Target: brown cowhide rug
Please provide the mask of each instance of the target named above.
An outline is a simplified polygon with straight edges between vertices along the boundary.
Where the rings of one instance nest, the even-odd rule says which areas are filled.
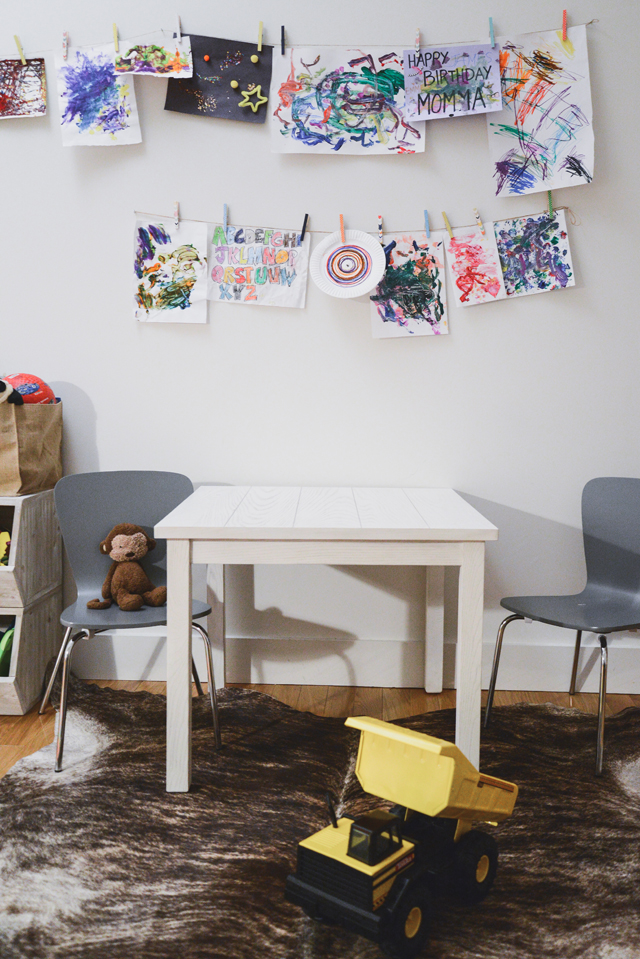
[[[194,702],[194,785],[190,794],[164,793],[165,699],[150,694],[115,691],[73,682],[63,773],[54,774],[52,746],[20,762],[0,783],[0,956],[4,959],[373,959],[380,956],[376,945],[337,928],[317,925],[283,898],[284,879],[294,866],[298,840],[328,823],[323,794],[329,788],[339,800],[340,811],[361,812],[376,805],[375,799],[362,793],[353,772],[359,734],[337,721],[295,711],[266,696],[242,689],[220,691],[223,750],[216,754],[206,700]],[[429,956],[435,959],[638,959],[640,955],[640,709],[630,709],[607,721],[606,774],[594,779],[595,717],[556,707],[523,705],[497,709],[482,750],[482,770],[519,783],[520,797],[513,817],[495,831],[502,852],[495,889],[480,907],[466,908],[438,899]],[[407,719],[400,724],[446,739],[454,739],[454,713],[450,710]]]

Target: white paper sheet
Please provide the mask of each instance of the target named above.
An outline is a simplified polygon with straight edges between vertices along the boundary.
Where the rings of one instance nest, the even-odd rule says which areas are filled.
[[[440,335],[449,333],[444,262],[444,234],[432,232],[428,240],[425,232],[399,232],[383,234],[383,243],[387,259],[387,267],[384,276],[371,297],[372,334],[374,338],[381,338],[420,335]]]
[[[137,219],[135,224],[134,247],[134,317],[141,322],[207,323],[207,224],[181,220],[177,230],[172,219]]]
[[[550,217],[548,212],[496,221],[494,228],[507,297],[535,294],[575,286],[575,280],[564,210],[558,210]]]
[[[453,238],[446,237],[446,253],[456,305],[466,307],[504,298],[506,295],[500,261],[492,222],[484,222],[484,235],[479,227],[457,228],[452,230]]]
[[[417,53],[415,49],[404,51],[404,67],[407,116],[414,120],[446,118],[502,110],[501,95],[499,46],[492,48],[490,43],[480,44],[451,45],[443,44],[436,47],[421,47]]]
[[[115,56],[115,70],[118,75],[138,74],[142,75],[175,78],[188,78],[193,76],[193,65],[190,36],[182,36],[180,41],[159,31],[120,45],[120,49]]]

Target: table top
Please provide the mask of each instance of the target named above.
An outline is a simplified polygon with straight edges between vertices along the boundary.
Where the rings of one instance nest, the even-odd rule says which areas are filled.
[[[262,540],[453,541],[484,541],[497,539],[499,530],[452,489],[428,488],[273,487],[259,486],[202,486],[155,526],[154,536],[167,539],[220,540]]]

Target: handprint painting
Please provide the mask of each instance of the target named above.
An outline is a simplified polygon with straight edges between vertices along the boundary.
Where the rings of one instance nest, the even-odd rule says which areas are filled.
[[[207,293],[207,261],[206,257],[207,229],[206,224],[181,221],[178,228],[165,222],[144,220],[137,220],[135,231],[134,270],[134,317],[142,322],[206,323],[207,315],[206,297]]]
[[[415,153],[424,151],[424,123],[408,120],[405,98],[402,51],[384,47],[354,48],[324,47],[320,48],[287,48],[285,57],[274,57],[271,91],[271,139],[273,152],[362,154]]]

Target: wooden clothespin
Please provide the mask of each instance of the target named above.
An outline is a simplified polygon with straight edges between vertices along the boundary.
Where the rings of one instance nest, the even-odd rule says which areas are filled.
[[[474,214],[476,222],[483,236],[486,235],[484,226],[477,208],[473,208],[474,210]]]
[[[428,212],[425,208],[424,213],[424,219],[425,231],[427,239],[431,238],[430,237],[430,228]]]
[[[419,27],[416,31],[415,44],[415,51],[417,55],[420,51],[421,41],[420,31]]]
[[[442,215],[445,225],[446,228],[450,238],[453,239],[453,234],[451,226],[447,217],[446,212],[442,211]]]
[[[258,42],[257,46],[258,52],[262,51],[263,26],[263,22],[261,20],[259,23]]]
[[[180,219],[179,202],[175,200],[174,207],[174,224],[176,229],[178,229],[180,224]]]
[[[345,238],[344,221],[344,217],[342,213],[339,215],[340,221],[340,227],[341,241],[343,245],[344,245],[346,241]]]
[[[378,234],[379,242],[383,245],[383,219],[381,213],[378,216]]]
[[[68,50],[69,36],[67,31],[64,31],[62,37],[62,56],[64,60],[67,60],[68,54]]]
[[[180,16],[176,13],[176,30],[174,34],[174,37],[179,45],[182,41],[181,24]]]
[[[223,209],[223,226],[225,233],[226,233],[228,225],[228,206],[225,202]]]
[[[113,36],[114,40],[115,52],[118,53],[119,51],[119,41],[117,24],[113,22]]]
[[[562,31],[562,40],[565,41],[567,40],[567,10],[563,8]]]
[[[489,24],[490,40],[492,49],[495,48],[495,39],[493,22],[493,18],[489,16]]]
[[[305,237],[309,217],[309,213],[305,214],[301,233],[301,242],[303,242]]]
[[[281,55],[285,56],[285,27],[283,24],[281,27]]]
[[[19,37],[16,35],[14,35],[14,39],[18,50],[22,65],[26,65],[27,62],[25,57]]]

